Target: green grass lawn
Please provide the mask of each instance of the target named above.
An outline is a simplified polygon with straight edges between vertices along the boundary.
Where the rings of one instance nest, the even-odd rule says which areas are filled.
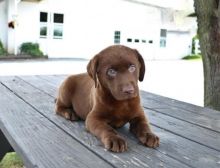
[[[184,60],[195,60],[202,59],[202,56],[199,54],[191,54],[193,55],[189,55],[182,58]]]
[[[11,153],[7,153],[6,155],[0,163],[0,168],[23,168],[23,163],[20,157],[14,152],[9,152]]]

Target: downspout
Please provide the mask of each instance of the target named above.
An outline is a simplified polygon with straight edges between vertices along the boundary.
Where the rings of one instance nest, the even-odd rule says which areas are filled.
[[[17,6],[20,1],[16,0],[8,0],[7,3],[7,14],[8,28],[7,32],[8,30],[7,47],[8,53],[11,54],[17,55],[17,38],[16,40],[17,34],[17,22],[16,24],[18,15],[17,12]]]
[[[18,16],[18,2],[19,4],[20,0],[14,0],[14,12],[13,19],[15,23],[14,34],[14,55],[17,55],[18,54],[17,43],[17,32],[18,20],[17,22]]]

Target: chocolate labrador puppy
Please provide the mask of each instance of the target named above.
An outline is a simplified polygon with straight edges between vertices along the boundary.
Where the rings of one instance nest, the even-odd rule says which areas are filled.
[[[69,76],[60,86],[55,108],[56,113],[70,120],[76,120],[80,118],[85,120],[87,130],[89,131],[101,140],[105,147],[105,148],[114,152],[124,152],[127,148],[127,144],[123,137],[118,134],[114,128],[119,128],[129,122],[130,124],[130,130],[140,141],[140,142],[146,146],[154,148],[159,146],[159,138],[151,131],[150,126],[142,108],[140,102],[139,89],[137,83],[143,80],[145,72],[145,66],[143,58],[137,51],[122,45],[117,45],[108,47],[92,58],[87,66],[87,73]]]

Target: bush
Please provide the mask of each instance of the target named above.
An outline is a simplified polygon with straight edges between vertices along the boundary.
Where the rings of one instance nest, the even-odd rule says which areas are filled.
[[[21,54],[26,54],[36,57],[41,57],[43,56],[43,52],[39,49],[39,44],[37,43],[26,42],[28,43],[23,43],[20,47]]]
[[[198,54],[197,55],[195,54],[191,54],[193,55],[188,55],[182,58],[182,59],[187,60],[200,59],[202,58],[202,56]]]
[[[2,55],[6,54],[6,50],[5,50],[1,41],[0,39],[0,55]]]

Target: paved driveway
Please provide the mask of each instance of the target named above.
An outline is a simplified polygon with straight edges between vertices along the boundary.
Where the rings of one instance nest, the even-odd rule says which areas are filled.
[[[194,104],[198,105],[203,106],[203,74],[202,61],[190,61],[177,60],[173,61],[146,61],[146,73],[144,81],[139,84],[141,89],[172,98]],[[86,66],[89,61],[78,59],[63,59],[61,60],[27,60],[5,61],[0,61],[0,76],[11,75],[32,75],[55,74],[74,74],[86,71]]]

